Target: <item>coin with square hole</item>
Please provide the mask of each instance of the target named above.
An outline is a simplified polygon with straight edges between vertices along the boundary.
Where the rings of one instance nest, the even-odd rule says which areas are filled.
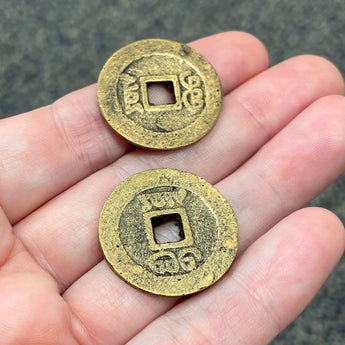
[[[201,290],[216,282],[229,268],[236,254],[238,242],[238,228],[234,213],[226,200],[214,187],[201,178],[193,174],[171,169],[157,169],[142,172],[132,176],[120,184],[109,197],[104,205],[100,219],[99,230],[99,238],[105,257],[116,273],[126,281],[136,287],[152,293],[169,296],[187,295]]]
[[[132,43],[119,50],[107,61],[99,75],[97,93],[99,106],[102,114],[111,127],[118,133],[136,145],[154,149],[172,149],[182,147],[193,143],[201,138],[213,127],[220,112],[222,103],[222,89],[218,76],[211,64],[199,53],[186,45],[173,41],[158,39],[149,39]]]

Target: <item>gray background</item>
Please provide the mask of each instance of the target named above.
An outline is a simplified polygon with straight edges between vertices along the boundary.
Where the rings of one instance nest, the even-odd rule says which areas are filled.
[[[44,105],[69,92],[96,81],[101,67],[110,55],[123,45],[142,38],[157,37],[186,42],[208,35],[229,30],[244,30],[256,35],[265,43],[270,55],[271,65],[297,54],[309,53],[322,55],[332,60],[345,74],[345,44],[344,40],[345,26],[345,0],[279,0],[228,0],[177,1],[151,0],[146,1],[112,0],[16,0],[10,1],[0,0],[0,119]],[[345,260],[343,259],[311,304],[296,321],[285,330],[272,344],[345,344]],[[312,203],[335,211],[345,222],[345,174]]]

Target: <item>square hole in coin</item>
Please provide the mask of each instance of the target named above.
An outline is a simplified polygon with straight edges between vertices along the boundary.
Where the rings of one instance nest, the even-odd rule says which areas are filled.
[[[179,242],[184,240],[185,238],[181,216],[180,214],[176,213],[170,213],[172,214],[161,215],[151,218],[152,227],[154,235],[154,239],[157,244],[170,243],[174,243]]]
[[[192,246],[194,242],[185,208],[181,207],[179,208],[175,208],[149,211],[144,214],[145,227],[149,246],[153,251],[157,250],[186,247]]]
[[[175,104],[176,100],[173,82],[171,81],[162,81],[160,82],[147,82],[146,85],[147,89],[148,101],[150,105],[158,105]]]
[[[140,79],[140,84],[142,103],[145,111],[154,112],[158,111],[181,110],[182,108],[181,93],[179,81],[176,75],[150,75],[148,76],[142,76]]]

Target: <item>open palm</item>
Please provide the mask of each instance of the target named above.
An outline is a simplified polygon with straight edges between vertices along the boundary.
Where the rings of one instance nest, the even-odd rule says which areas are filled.
[[[215,126],[208,135],[195,144],[180,150],[156,152],[135,148],[114,133],[101,116],[97,105],[95,85],[70,94],[49,106],[0,122],[0,229],[0,344],[100,345],[119,344],[266,344],[303,310],[341,257],[345,244],[344,229],[337,217],[328,211],[316,208],[298,209],[317,195],[345,170],[345,104],[343,80],[335,67],[325,59],[313,56],[294,57],[268,69],[267,52],[258,40],[245,33],[231,32],[216,35],[192,43],[214,66],[222,81],[224,96],[222,112]],[[122,281],[105,262],[98,241],[98,221],[102,205],[112,190],[124,179],[137,172],[158,167],[174,168],[196,173],[215,185],[229,201],[237,216],[240,232],[239,252],[235,262],[223,279],[207,290],[188,298],[166,298],[139,291]]]

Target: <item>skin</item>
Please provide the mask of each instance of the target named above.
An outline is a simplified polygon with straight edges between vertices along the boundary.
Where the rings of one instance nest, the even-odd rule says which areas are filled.
[[[342,256],[345,245],[344,227],[337,217],[329,211],[318,208],[301,208],[334,181],[345,169],[345,112],[344,83],[339,72],[329,61],[317,56],[297,56],[268,69],[268,56],[262,44],[251,35],[238,32],[227,32],[195,41],[190,45],[201,52],[214,66],[222,82],[224,93],[223,109],[216,125],[206,137],[189,147],[169,152],[156,152],[135,148],[114,133],[101,117],[97,106],[95,85],[73,92],[51,105],[0,122],[0,344],[96,345],[123,344],[266,344],[291,322],[308,304]],[[98,219],[102,205],[112,190],[125,178],[140,171],[160,167],[168,167],[194,172],[214,184],[229,201],[237,215],[240,231],[239,253],[233,265],[223,279],[205,291],[187,298],[169,298],[152,295],[136,290],[115,275],[104,260],[98,241]]]

